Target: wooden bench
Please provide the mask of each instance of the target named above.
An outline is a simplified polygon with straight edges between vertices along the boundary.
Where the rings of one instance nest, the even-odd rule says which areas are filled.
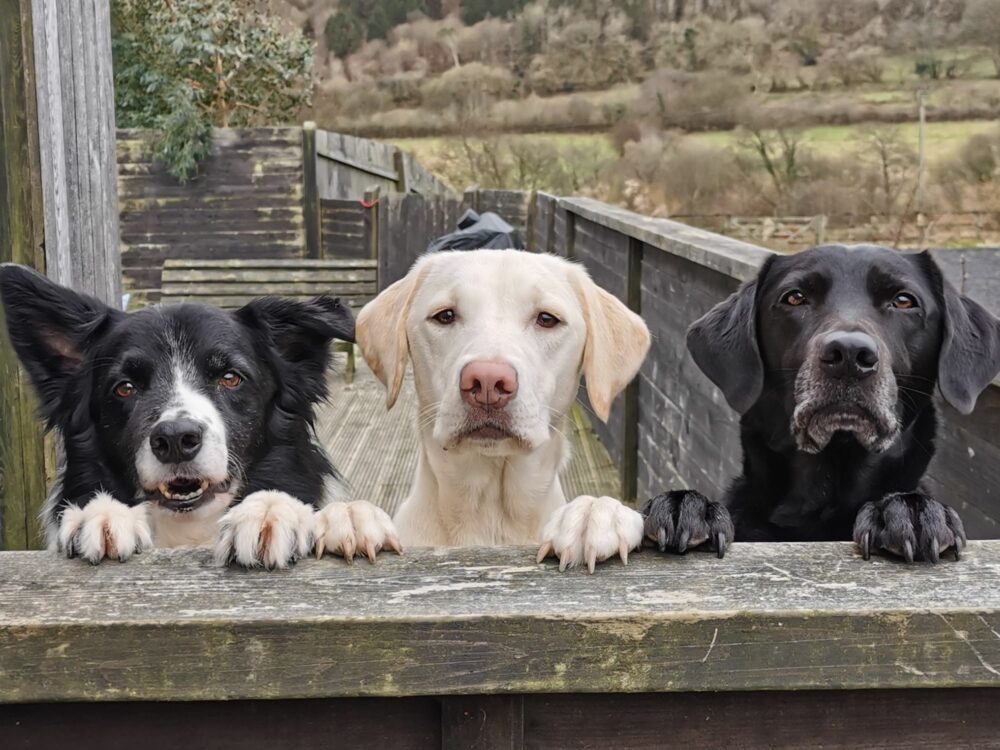
[[[316,748],[382,745],[391,748],[696,747],[996,747],[1000,665],[1000,542],[971,542],[961,562],[908,565],[882,558],[864,562],[852,544],[735,544],[722,562],[707,552],[670,557],[648,549],[632,554],[627,568],[617,561],[558,574],[555,560],[535,564],[533,548],[407,550],[404,556],[381,555],[376,563],[305,559],[287,571],[268,572],[215,567],[207,550],[152,551],[123,564],[88,565],[44,552],[0,552],[0,747],[79,747],[86,738],[110,748],[141,737],[144,748],[188,746]]]
[[[226,309],[235,309],[258,297],[271,295],[301,299],[311,298],[323,294],[338,297],[356,312],[377,294],[377,261],[364,259],[189,260],[172,259],[164,261],[161,286],[161,302],[197,302],[211,304]],[[347,342],[336,342],[335,349],[347,352],[346,378],[352,381],[355,371],[354,346]]]

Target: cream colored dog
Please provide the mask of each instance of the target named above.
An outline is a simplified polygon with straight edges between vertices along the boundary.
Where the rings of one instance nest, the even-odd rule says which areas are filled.
[[[440,252],[422,257],[405,276],[364,307],[357,319],[357,340],[370,367],[386,387],[390,409],[399,395],[408,360],[412,360],[419,410],[418,426],[421,451],[410,495],[393,518],[404,546],[458,546],[542,543],[538,559],[555,552],[562,568],[586,561],[589,567],[618,553],[623,559],[642,542],[643,518],[614,498],[582,496],[567,504],[558,475],[569,458],[568,413],[577,396],[581,371],[585,376],[591,405],[602,420],[607,420],[612,400],[637,373],[651,342],[646,324],[620,301],[594,284],[583,267],[554,256],[511,250]]]

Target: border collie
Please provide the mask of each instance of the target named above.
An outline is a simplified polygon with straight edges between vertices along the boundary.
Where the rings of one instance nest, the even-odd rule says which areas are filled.
[[[384,545],[400,550],[389,516],[368,502],[347,502],[347,489],[314,436],[314,407],[325,395],[330,340],[354,341],[354,317],[338,300],[323,296],[307,302],[262,297],[231,313],[203,304],[160,305],[127,314],[60,286],[27,267],[0,265],[0,289],[11,341],[38,393],[47,427],[58,431],[65,461],[42,513],[48,547],[95,564],[108,557],[123,561],[149,547],[214,545],[217,561],[251,567],[281,568],[312,551],[337,553],[350,560],[357,549],[373,558]]]

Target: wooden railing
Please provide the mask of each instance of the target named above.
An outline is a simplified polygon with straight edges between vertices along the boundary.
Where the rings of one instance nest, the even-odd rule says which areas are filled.
[[[826,746],[890,746],[943,734],[953,747],[974,745],[992,726],[1000,679],[1000,586],[1000,542],[971,543],[961,563],[909,566],[883,559],[864,562],[850,544],[735,544],[722,562],[709,553],[669,556],[647,549],[633,555],[627,567],[611,561],[590,576],[584,567],[560,575],[554,562],[535,564],[533,548],[415,550],[349,566],[339,559],[308,560],[283,573],[215,567],[207,551],[158,551],[121,563],[93,567],[42,552],[0,554],[0,702],[19,705],[0,706],[0,746],[16,747],[16,722],[28,721],[38,748],[72,737],[100,736],[106,747],[131,730],[158,748],[176,740],[226,736],[228,746],[262,746],[270,735],[280,747],[348,746],[353,737],[357,746],[464,748],[726,746],[808,746],[820,736]],[[77,702],[114,703],[81,710]],[[134,701],[200,702],[151,705]],[[780,718],[766,714],[781,705]]]

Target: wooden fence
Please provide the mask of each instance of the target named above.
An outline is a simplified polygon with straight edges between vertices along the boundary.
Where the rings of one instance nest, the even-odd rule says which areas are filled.
[[[256,128],[252,129],[216,129],[210,154],[199,170],[199,176],[186,184],[181,184],[153,159],[155,135],[149,131],[121,130],[118,137],[118,184],[121,236],[121,260],[125,287],[142,301],[155,302],[158,298],[162,263],[167,257],[212,260],[247,258],[273,259],[303,257],[306,252],[303,210],[303,165],[302,132],[300,128]]]
[[[1000,542],[972,542],[960,563],[907,567],[882,557],[865,562],[851,543],[735,544],[722,562],[709,554],[665,555],[650,549],[631,555],[628,567],[612,560],[591,576],[584,567],[559,574],[555,560],[536,565],[532,548],[413,549],[368,563],[305,559],[286,572],[244,571],[215,567],[207,550],[159,550],[120,564],[90,566],[46,553],[4,553],[0,588],[0,747],[126,747],[141,736],[143,748],[365,747],[521,750],[525,748],[802,747],[846,748],[997,747],[995,708],[1000,688]]]

